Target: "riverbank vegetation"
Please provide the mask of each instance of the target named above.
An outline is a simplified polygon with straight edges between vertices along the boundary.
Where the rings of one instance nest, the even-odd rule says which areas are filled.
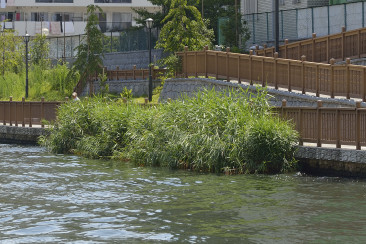
[[[218,91],[213,90],[198,92],[195,97],[184,97],[179,100],[150,107],[144,107],[131,102],[126,105],[121,101],[107,101],[102,98],[97,98],[85,100],[79,103],[65,103],[59,108],[58,120],[50,130],[49,136],[41,138],[40,143],[51,151],[57,153],[73,153],[92,158],[111,158],[131,161],[140,166],[161,166],[176,169],[188,169],[201,172],[215,172],[234,171],[238,173],[272,173],[285,172],[295,166],[294,147],[298,140],[298,136],[292,125],[276,116],[267,102],[267,95],[265,90],[259,89],[257,96],[243,90],[239,91],[234,90]]]

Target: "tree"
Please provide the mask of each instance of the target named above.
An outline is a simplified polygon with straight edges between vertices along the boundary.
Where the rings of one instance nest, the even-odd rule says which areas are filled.
[[[236,13],[234,12],[238,10],[233,6],[229,6],[227,9],[227,13],[226,20],[220,27],[222,31],[224,38],[224,45],[228,47],[231,47],[232,49],[233,50],[241,48],[245,48],[246,42],[250,37],[250,32],[248,27],[246,23],[246,21],[242,20],[242,17],[240,13]]]
[[[17,36],[17,33],[10,29],[3,29],[3,30],[0,36],[0,68],[3,75],[8,71],[18,73],[20,72],[23,66],[24,50],[24,45],[22,37]],[[0,25],[4,26],[6,21],[2,21]]]
[[[187,0],[172,0],[169,12],[167,16],[163,20],[164,25],[161,30],[156,48],[163,48],[165,52],[174,53],[174,52],[183,51],[185,46],[188,46],[189,50],[198,50],[203,49],[204,46],[211,45],[213,38],[213,31],[207,28],[207,22],[203,21],[200,13],[195,6],[189,5],[187,4]]]
[[[40,66],[41,70],[44,70],[48,68],[50,64],[50,62],[48,58],[49,48],[49,43],[46,38],[46,35],[39,34],[38,33],[32,41],[31,40],[30,52],[31,56],[32,64]]]
[[[98,27],[99,20],[97,12],[103,13],[103,10],[99,6],[95,5],[88,5],[87,8],[88,20],[85,29],[85,35],[81,43],[77,48],[77,57],[72,69],[69,74],[69,78],[74,78],[77,71],[80,75],[80,81],[90,81],[91,75],[100,74],[102,70],[103,64],[102,57],[104,57],[103,52],[103,39],[104,35]]]

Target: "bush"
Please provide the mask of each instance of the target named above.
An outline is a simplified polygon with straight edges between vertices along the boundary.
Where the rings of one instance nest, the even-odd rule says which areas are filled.
[[[272,111],[267,102],[267,94],[265,90],[259,88],[256,95],[252,94],[247,91],[226,90],[218,92],[214,90],[198,92],[194,98],[184,97],[180,100],[145,109],[132,103],[125,105],[118,103],[105,102],[101,99],[96,98],[88,102],[76,103],[69,103],[61,106],[59,113],[60,120],[56,123],[49,137],[43,139],[43,144],[49,147],[52,151],[60,153],[71,152],[94,158],[103,157],[111,157],[130,160],[138,165],[145,166],[158,166],[188,169],[205,172],[222,172],[228,169],[233,169],[239,173],[273,173],[284,172],[294,167],[294,147],[298,139],[298,135],[291,124],[278,118]]]

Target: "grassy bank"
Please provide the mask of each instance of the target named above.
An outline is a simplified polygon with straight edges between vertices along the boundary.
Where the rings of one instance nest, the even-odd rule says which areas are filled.
[[[189,169],[196,171],[209,172],[221,172],[232,169],[239,173],[275,173],[287,171],[295,166],[294,153],[294,146],[299,138],[292,125],[275,116],[267,102],[265,90],[258,90],[259,94],[255,96],[247,91],[233,91],[217,92],[212,90],[198,93],[194,98],[185,97],[180,100],[147,109],[132,103],[126,106],[119,102],[108,102],[97,98],[79,103],[67,103],[60,108],[58,116],[59,120],[53,127],[49,136],[41,139],[41,143],[55,153],[73,153],[93,158],[115,158],[131,161],[138,165],[145,166],[158,166]]]
[[[28,78],[29,82],[29,100],[35,100],[40,101],[43,96],[48,101],[63,101],[66,96],[70,96],[76,83],[77,83],[78,77],[72,80],[66,78],[69,71],[69,69],[66,64],[62,65],[59,64],[51,68],[45,69],[34,64],[29,70]],[[14,101],[20,101],[25,95],[25,84],[26,76],[25,71],[17,73],[13,72],[6,72],[0,76],[0,100],[8,100],[11,95]]]

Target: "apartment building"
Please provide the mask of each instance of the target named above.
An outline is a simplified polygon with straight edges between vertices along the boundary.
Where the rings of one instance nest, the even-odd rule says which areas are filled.
[[[274,7],[274,1],[276,0],[241,0],[241,11],[243,15],[247,14],[260,13],[269,12],[273,11]],[[312,7],[320,6],[324,6],[329,4],[329,0],[279,0],[279,9],[281,10],[296,9]]]
[[[0,0],[0,20],[10,20],[5,24],[5,28],[15,29],[21,36],[27,33],[34,36],[36,33],[47,32],[49,36],[74,35],[83,34],[86,24],[87,16],[86,14],[88,5],[92,4],[100,6],[104,12],[104,15],[100,14],[99,17],[100,22],[99,25],[103,32],[120,31],[136,25],[134,19],[136,16],[132,9],[142,7],[151,12],[159,11],[159,7],[152,5],[148,0]]]

